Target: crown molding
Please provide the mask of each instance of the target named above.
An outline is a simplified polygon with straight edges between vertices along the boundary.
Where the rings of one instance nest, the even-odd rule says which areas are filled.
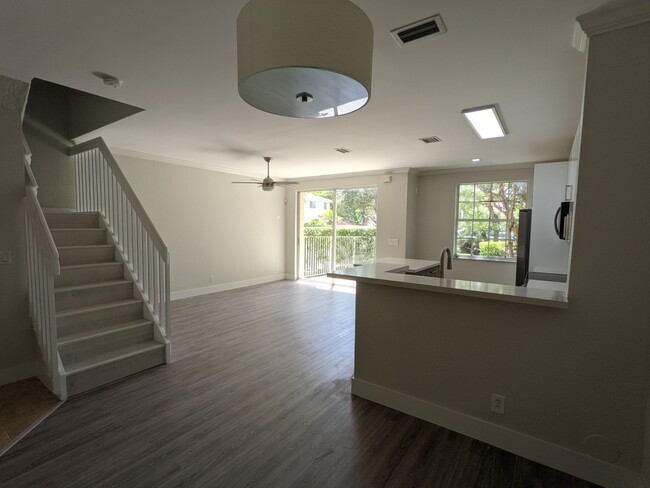
[[[604,5],[592,11],[577,17],[577,21],[582,29],[588,37],[591,37],[623,28],[632,26],[650,21],[650,0],[619,0]]]

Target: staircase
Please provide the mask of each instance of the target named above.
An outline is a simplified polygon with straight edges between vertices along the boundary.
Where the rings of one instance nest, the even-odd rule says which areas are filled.
[[[109,235],[98,212],[71,213],[45,213],[45,218],[59,254],[60,274],[54,277],[54,301],[56,317],[56,331],[59,356],[63,365],[68,397],[98,386],[166,362],[165,344],[155,341],[154,322],[145,317],[146,308],[141,296]]]

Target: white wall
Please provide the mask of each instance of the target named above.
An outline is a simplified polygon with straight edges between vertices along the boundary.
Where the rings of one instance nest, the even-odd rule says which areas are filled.
[[[392,174],[392,183],[383,183],[383,175],[329,178],[302,180],[297,188],[291,188],[287,190],[286,227],[286,277],[294,280],[297,276],[297,245],[298,239],[297,226],[297,192],[304,191],[345,188],[377,187],[377,257],[405,257],[407,246],[407,208],[409,175],[406,173]],[[397,238],[400,243],[396,246],[388,245],[388,239]]]
[[[534,171],[534,197],[532,201],[532,218],[530,256],[529,271],[534,272],[567,274],[568,269],[570,245],[568,241],[559,239],[554,229],[554,218],[557,210],[565,196],[565,186],[567,182],[569,163],[565,162],[536,164]]]
[[[284,278],[285,216],[285,190],[278,188],[271,192],[265,192],[253,185],[232,185],[231,181],[242,181],[240,176],[116,154],[117,161],[171,253],[171,280],[172,298],[220,290],[236,286],[280,279]],[[214,275],[214,283],[209,282],[209,275]]]
[[[454,252],[453,248],[455,227],[456,191],[459,183],[467,183],[493,181],[522,180],[529,180],[529,201],[532,201],[533,172],[532,167],[515,169],[482,170],[428,173],[419,175],[417,195],[417,241],[415,258],[439,260],[442,247],[449,247]],[[476,261],[468,259],[453,259],[453,270],[445,270],[445,276],[449,278],[505,284],[515,284],[516,263],[488,261]]]
[[[12,252],[12,265],[0,265],[0,385],[19,380],[34,374],[33,361],[35,357],[36,345],[28,312],[28,293],[23,201],[25,184],[22,157],[21,128],[23,107],[26,100],[29,84],[0,76],[0,207],[3,213],[0,222],[0,250]]]

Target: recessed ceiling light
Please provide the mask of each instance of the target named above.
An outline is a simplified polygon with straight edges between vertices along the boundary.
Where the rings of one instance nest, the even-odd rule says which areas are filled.
[[[470,160],[474,163],[477,163],[481,161],[481,159],[479,158],[472,158],[472,160]]]
[[[495,106],[486,106],[463,110],[462,113],[467,119],[475,131],[481,139],[486,139],[504,137],[506,133],[498,116]]]

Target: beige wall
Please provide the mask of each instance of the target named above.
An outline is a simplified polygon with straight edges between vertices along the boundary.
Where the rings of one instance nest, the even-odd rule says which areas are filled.
[[[407,252],[408,228],[408,219],[407,215],[409,188],[409,175],[405,173],[393,174],[391,183],[383,183],[383,175],[328,178],[303,180],[297,188],[287,188],[286,229],[286,277],[293,280],[297,275],[297,244],[298,240],[297,229],[298,225],[297,210],[298,191],[304,191],[343,188],[377,187],[377,257],[405,257]],[[398,238],[399,242],[397,246],[388,245],[388,239]]]
[[[642,473],[647,438],[650,319],[647,273],[650,268],[650,213],[642,210],[650,207],[650,178],[648,124],[650,117],[650,59],[646,52],[650,42],[650,22],[593,37],[590,42],[579,175],[580,199],[576,209],[568,311],[473,298],[360,284],[358,288],[355,378],[396,391],[508,429],[558,446],[555,459],[562,463],[562,448],[609,462],[634,473]],[[456,175],[440,178],[420,177],[420,196],[432,197],[446,191],[450,201],[452,182],[464,177]],[[506,395],[506,414],[502,416],[490,412],[490,394]],[[603,466],[585,464],[582,475],[604,476]],[[441,210],[436,204],[424,205],[430,215]],[[451,226],[451,220],[431,227]],[[618,476],[619,471],[613,468],[607,475]],[[611,481],[608,486],[630,486]],[[602,263],[612,263],[604,270]]]
[[[416,258],[417,252],[417,243],[418,221],[417,222],[418,210],[417,206],[418,202],[417,197],[418,190],[419,176],[409,171],[407,185],[407,216],[406,239],[405,257],[410,258]]]
[[[445,172],[420,175],[417,184],[416,253],[413,258],[439,260],[441,248],[448,247],[453,250],[455,223],[456,195],[458,184],[465,183],[506,180],[529,180],[529,201],[532,203],[533,169],[531,168]],[[449,278],[514,285],[516,268],[515,263],[453,259],[453,269],[445,272],[445,276]]]
[[[277,188],[271,192],[264,192],[255,186],[232,185],[231,181],[242,181],[241,176],[126,156],[117,154],[116,160],[169,249],[171,254],[171,292],[196,289],[270,277],[281,279],[284,274],[284,232],[285,220],[284,189]],[[209,282],[209,275],[214,275],[214,283]]]
[[[28,313],[28,294],[23,201],[25,184],[22,157],[23,153],[21,141],[21,117],[29,86],[28,84],[0,76],[0,175],[0,207],[2,211],[0,222],[0,250],[12,252],[12,265],[0,265],[0,385],[33,375],[33,360],[35,356],[35,342]]]

